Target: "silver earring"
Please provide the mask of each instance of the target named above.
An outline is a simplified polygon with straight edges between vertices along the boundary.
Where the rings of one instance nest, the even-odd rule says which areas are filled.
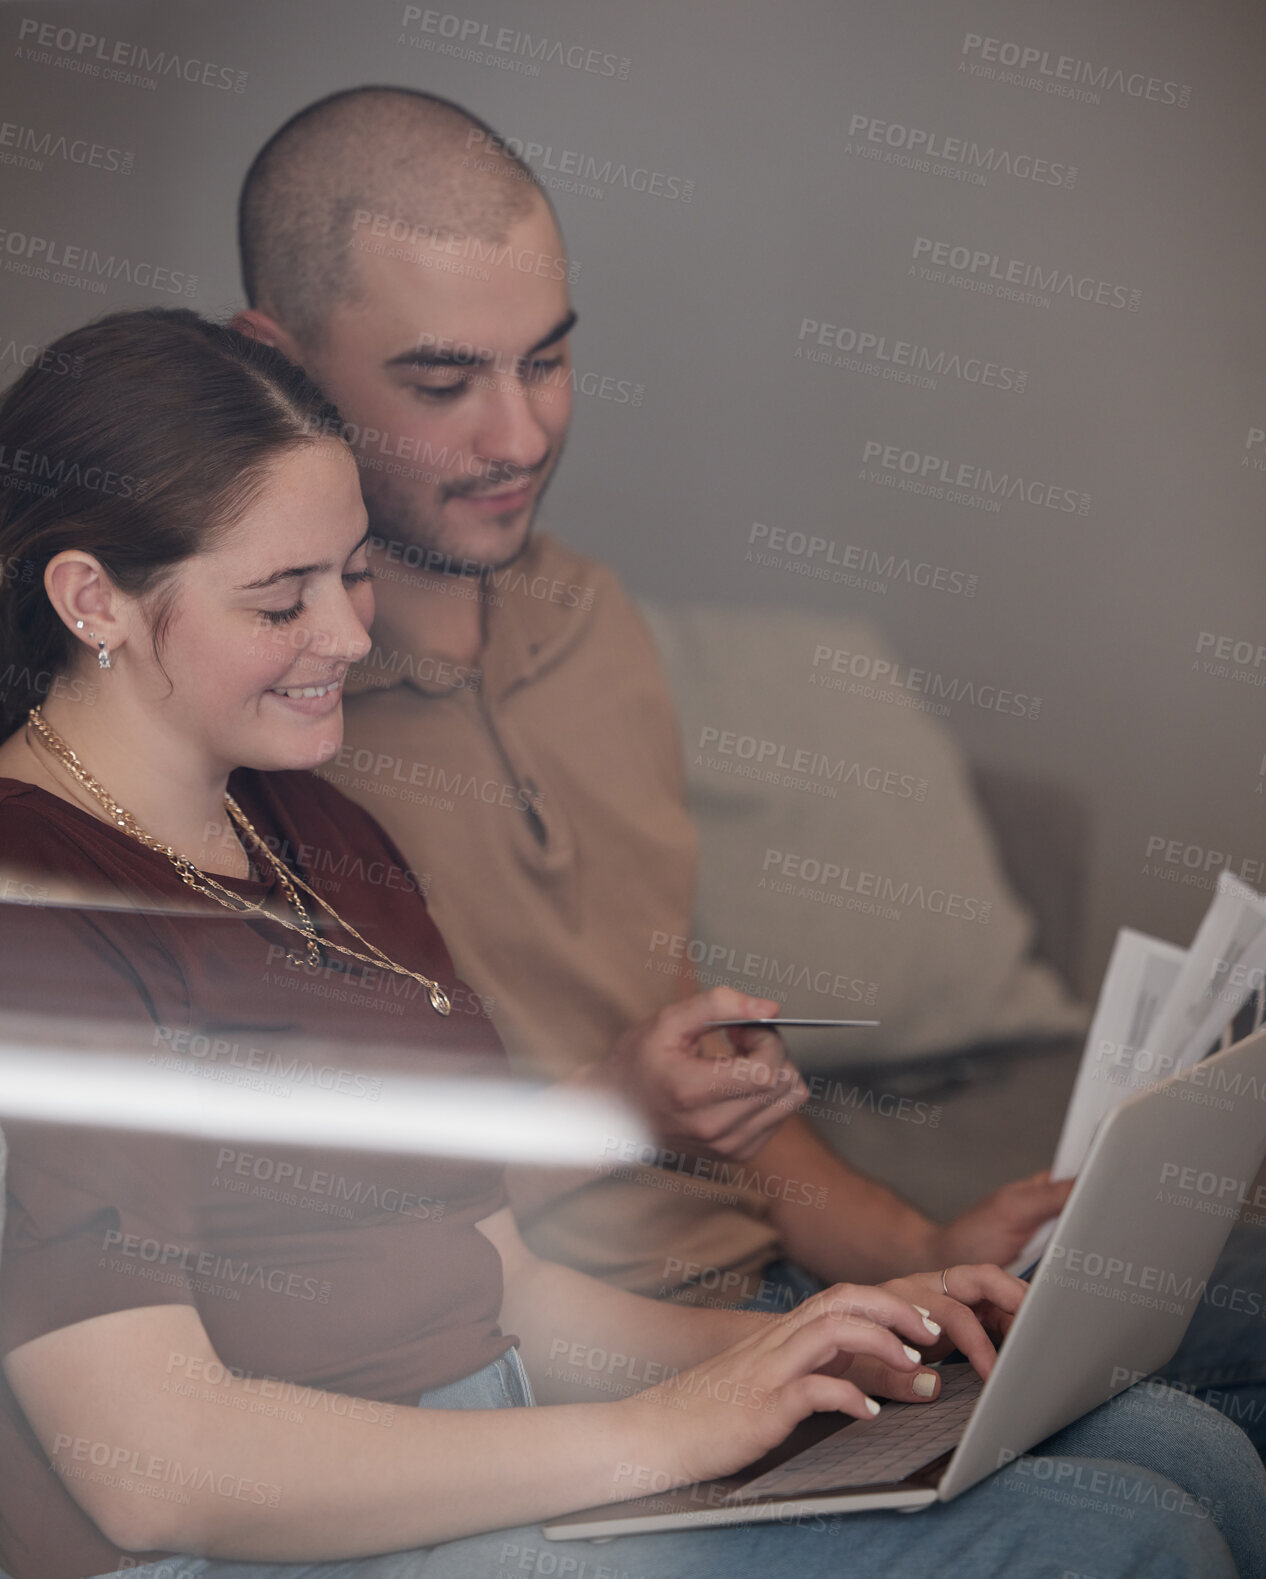
[[[98,645],[98,651],[97,656],[99,669],[111,669],[111,662],[105,641],[97,637],[94,631],[88,630],[89,639],[96,640]],[[81,619],[76,622],[76,629],[81,631],[84,627],[84,621]]]

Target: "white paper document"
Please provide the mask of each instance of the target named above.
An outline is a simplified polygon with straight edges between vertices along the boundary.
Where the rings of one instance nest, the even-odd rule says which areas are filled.
[[[1204,1058],[1247,998],[1262,983],[1266,954],[1266,900],[1231,874],[1220,874],[1217,890],[1147,1041],[1158,1066],[1152,1080],[1162,1079]]]
[[[1125,927],[1118,932],[1052,1165],[1054,1178],[1073,1178],[1084,1159],[1099,1123],[1124,1097],[1173,1072],[1169,1067],[1159,1072],[1149,1038],[1159,1014],[1180,973],[1187,951]]]
[[[1213,900],[1188,950],[1124,927],[1120,930],[1110,959],[1052,1165],[1054,1178],[1073,1178],[1084,1159],[1099,1123],[1120,1101],[1203,1059],[1250,995],[1266,984],[1266,900],[1229,873],[1222,873]],[[1018,1272],[1033,1263],[1048,1242],[1053,1223],[1034,1234],[1011,1268]]]

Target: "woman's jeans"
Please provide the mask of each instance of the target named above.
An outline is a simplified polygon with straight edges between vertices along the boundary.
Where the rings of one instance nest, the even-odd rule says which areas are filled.
[[[603,1542],[549,1542],[537,1527],[525,1526],[382,1556],[325,1563],[279,1564],[176,1558],[123,1571],[119,1579],[543,1579],[908,1579],[1229,1579],[1266,1577],[1266,1479],[1261,1462],[1239,1428],[1193,1397],[1149,1382],[1123,1393],[950,1503],[913,1513],[875,1512],[717,1529],[624,1536]],[[486,1409],[531,1406],[531,1391],[516,1352],[469,1377],[421,1396],[420,1407]],[[495,1517],[497,1487],[488,1486],[488,1508]]]

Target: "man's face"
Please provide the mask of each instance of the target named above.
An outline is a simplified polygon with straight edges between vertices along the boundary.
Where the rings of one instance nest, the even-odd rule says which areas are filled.
[[[333,310],[324,343],[304,363],[350,426],[373,535],[430,552],[429,567],[462,573],[505,565],[524,550],[535,511],[562,449],[572,409],[568,336],[572,319],[561,239],[545,202],[536,202],[531,214],[513,227],[504,243],[482,243],[444,233],[394,241],[361,217],[353,229],[352,257],[362,300]]]

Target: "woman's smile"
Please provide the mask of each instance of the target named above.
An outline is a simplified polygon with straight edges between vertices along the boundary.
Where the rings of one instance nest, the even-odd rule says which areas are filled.
[[[311,716],[323,716],[335,710],[341,703],[343,676],[322,683],[271,688],[266,694],[276,697],[289,708]]]

